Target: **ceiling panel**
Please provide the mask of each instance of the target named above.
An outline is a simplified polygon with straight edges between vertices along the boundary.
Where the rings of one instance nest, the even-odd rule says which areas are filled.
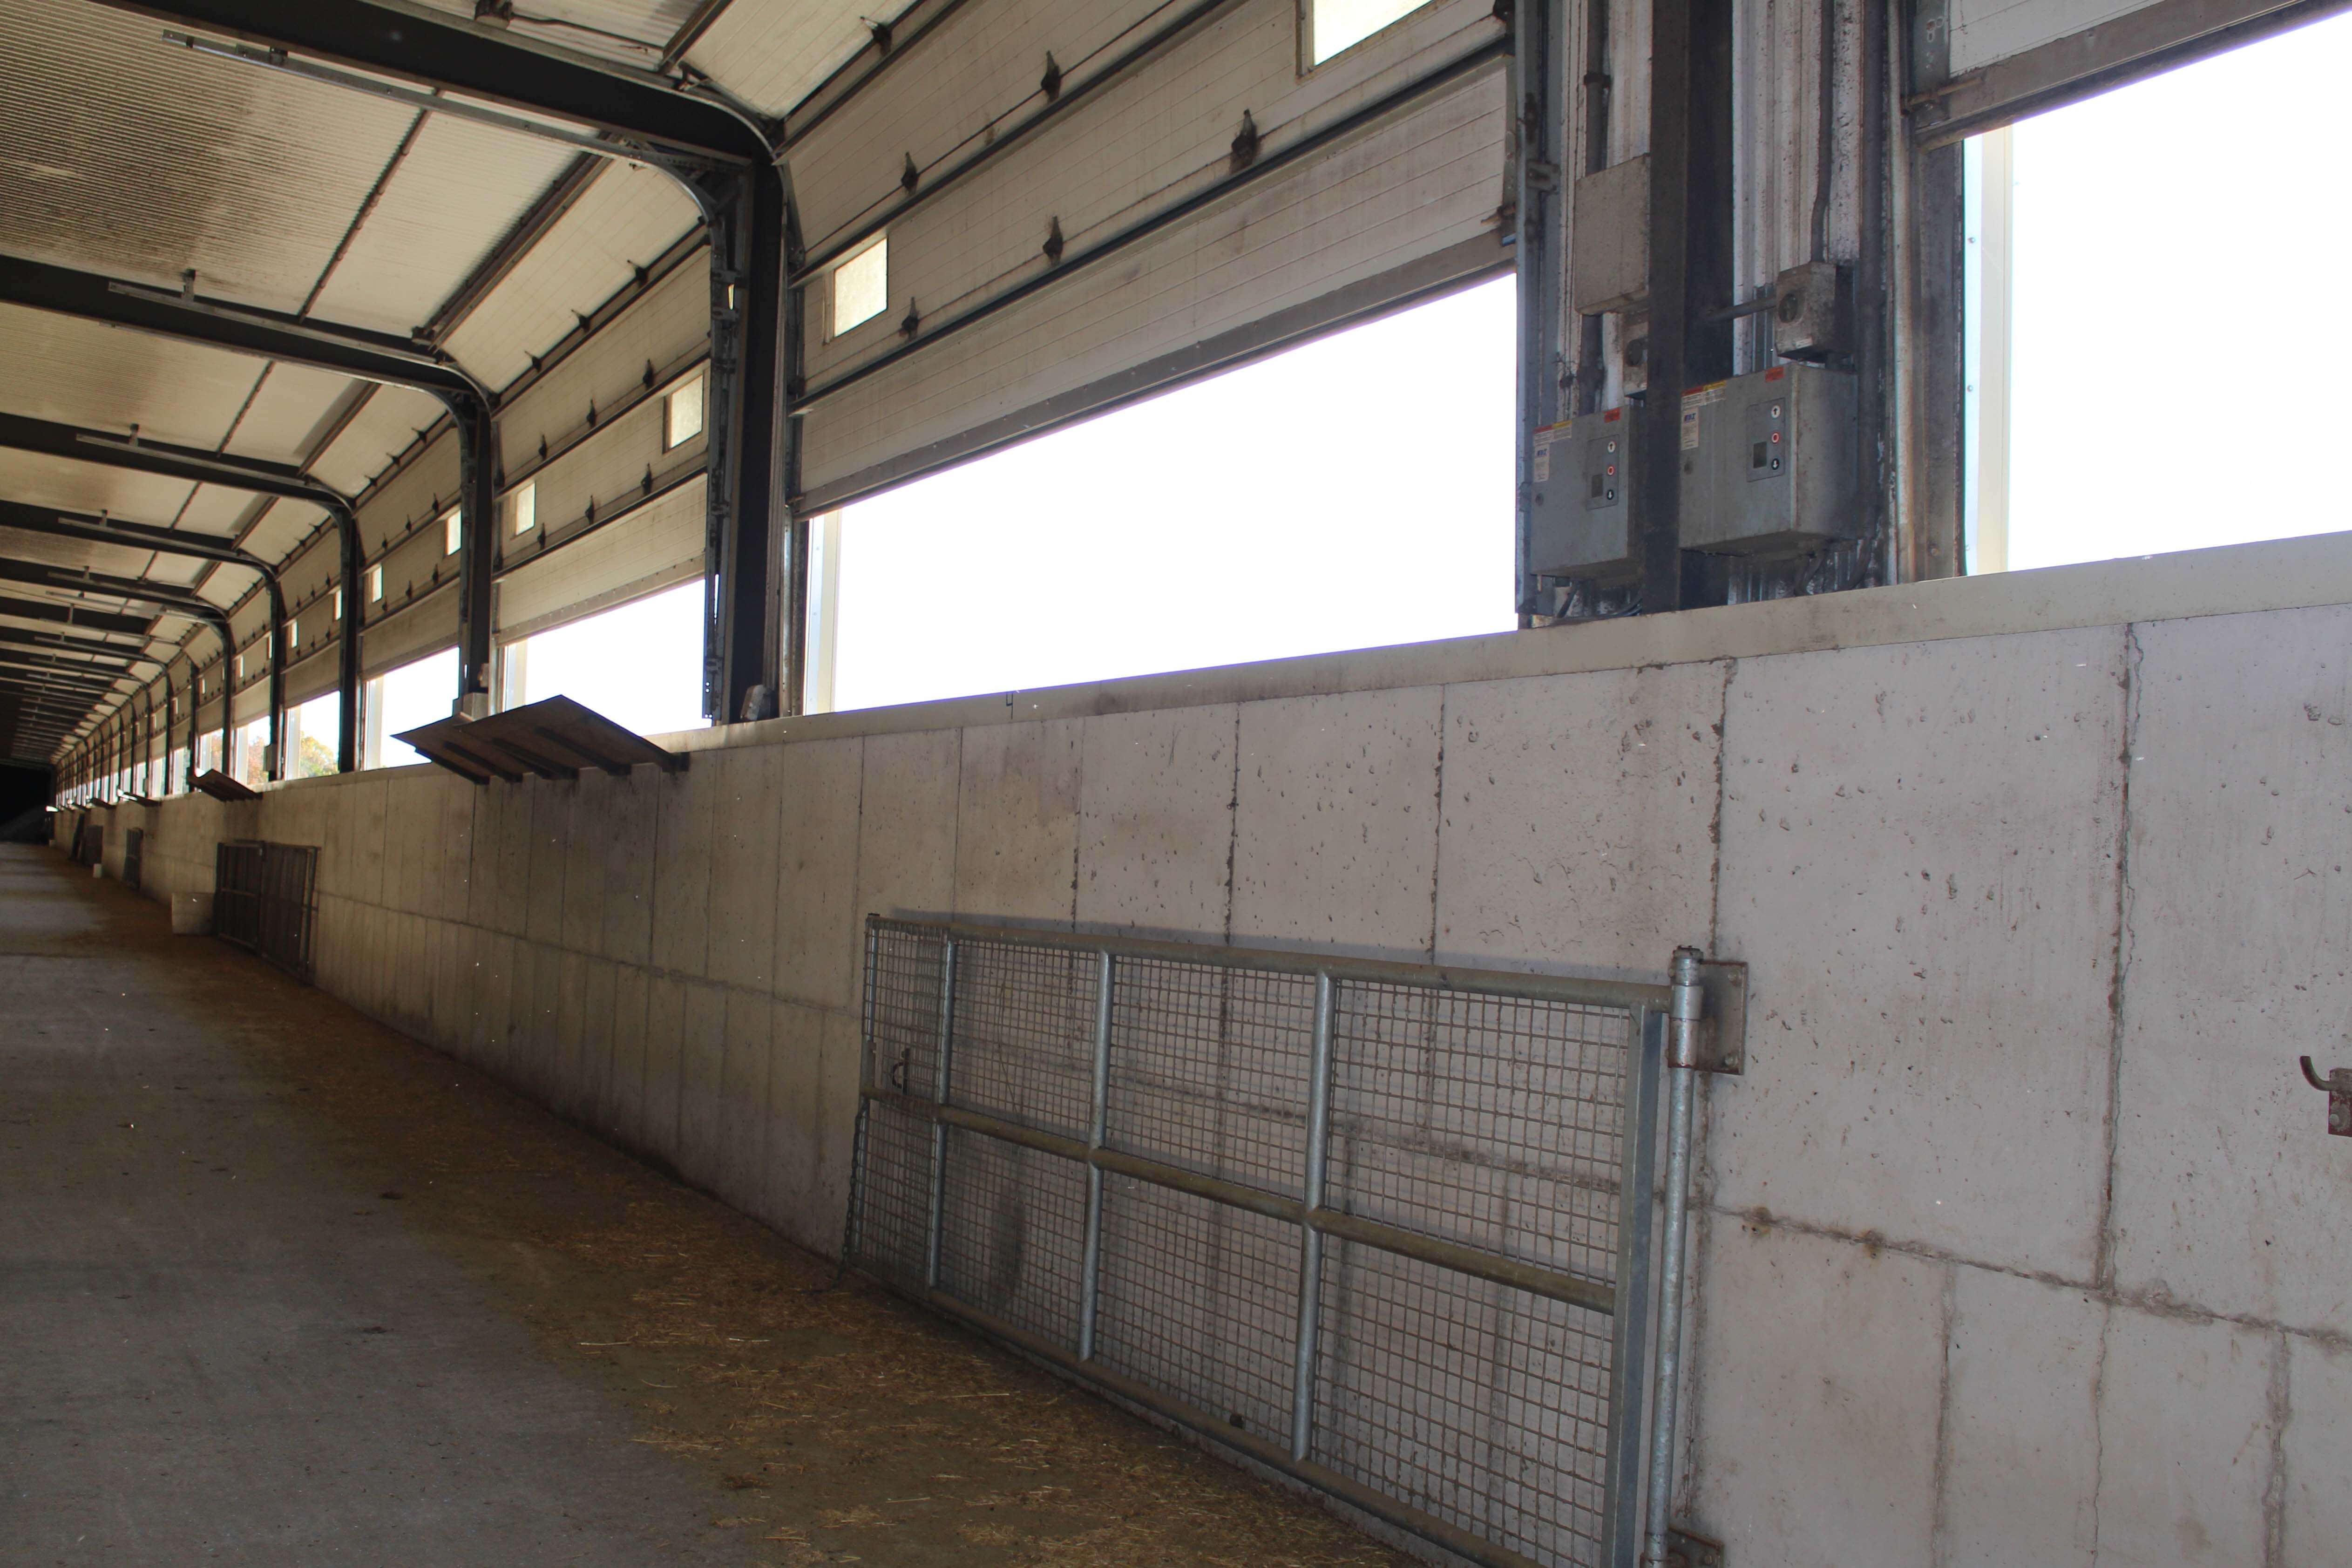
[[[356,495],[444,411],[432,395],[409,388],[379,386],[340,437],[313,462],[310,471],[346,495]]]
[[[138,521],[169,524],[194,488],[185,481],[0,448],[0,498],[26,504],[89,512],[107,512]]]
[[[121,432],[135,425],[156,440],[208,447],[217,445],[266,363],[252,357],[22,307],[0,305],[0,407],[13,413],[96,429]]]
[[[337,374],[274,362],[225,448],[236,456],[298,466],[306,459],[345,399],[354,395],[361,384]]]
[[[291,554],[328,520],[323,510],[299,503],[281,500],[264,511],[252,526],[244,544],[246,549],[282,567]]]
[[[664,48],[696,8],[696,0],[518,0],[508,31],[512,37],[649,68],[657,63]],[[476,14],[473,0],[422,0],[430,8],[470,19]]]
[[[865,18],[883,10],[869,0],[735,0],[688,52],[688,60],[737,97],[772,116],[782,116],[871,38]],[[885,14],[896,16],[904,5],[891,5]]]
[[[278,310],[299,310],[413,118],[413,110],[370,97],[165,45],[159,22],[75,0],[8,0],[0,36],[0,250],[149,282],[176,285],[183,268],[195,268],[204,290]]]
[[[552,142],[444,114],[430,114],[320,295],[314,310],[320,318],[401,334],[424,324],[572,159],[573,153]]]
[[[483,383],[502,389],[529,369],[531,353],[543,353],[576,327],[578,314],[591,311],[630,282],[635,267],[655,260],[699,220],[695,205],[667,175],[633,165],[609,166],[581,195],[572,207],[448,339],[447,349]]]
[[[227,486],[206,484],[199,486],[175,519],[166,520],[182,531],[200,533],[225,540],[234,538],[262,499],[252,492]]]

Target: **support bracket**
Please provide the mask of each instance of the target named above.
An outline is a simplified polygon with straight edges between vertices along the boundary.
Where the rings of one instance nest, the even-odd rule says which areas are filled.
[[[1669,1531],[1669,1563],[1673,1568],[1724,1568],[1725,1551],[1722,1543],[1677,1529]]]
[[[1704,1010],[1698,1027],[1697,1059],[1692,1065],[1696,1070],[1732,1076],[1744,1074],[1747,1023],[1748,965],[1743,962],[1706,960],[1699,966],[1699,981],[1704,998]]]

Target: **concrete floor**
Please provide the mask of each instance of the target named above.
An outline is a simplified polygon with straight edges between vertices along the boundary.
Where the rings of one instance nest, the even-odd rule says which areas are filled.
[[[1327,1517],[859,1285],[817,1294],[830,1271],[760,1227],[565,1127],[488,1080],[212,940],[171,938],[162,909],[38,847],[0,847],[0,1564],[164,1563],[605,1564],[1391,1563],[1404,1561]]]

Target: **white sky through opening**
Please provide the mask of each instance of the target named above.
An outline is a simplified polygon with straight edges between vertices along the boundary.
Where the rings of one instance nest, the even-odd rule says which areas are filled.
[[[2352,71],[2352,16],[2335,17],[2019,123],[2013,130],[2015,187],[2008,565],[2028,568],[2352,529],[2352,494],[2336,470],[2344,377],[2352,359],[2352,316],[2340,306],[2352,247],[2352,206],[2342,188],[2352,137],[2336,96]],[[2270,439],[2258,409],[2295,416]]]
[[[639,734],[651,735],[704,727],[701,700],[703,584],[699,579],[524,639],[521,690],[509,700],[518,705],[562,694]]]
[[[1024,443],[846,509],[842,515],[834,705],[846,710],[1507,630],[1513,626],[1513,280],[1506,277]]]

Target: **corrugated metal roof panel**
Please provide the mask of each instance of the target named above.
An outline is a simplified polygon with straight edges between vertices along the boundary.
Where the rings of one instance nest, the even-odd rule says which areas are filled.
[[[404,332],[425,322],[571,160],[572,153],[552,143],[455,117],[430,114],[318,299],[314,311],[322,318],[381,331]]]
[[[154,440],[209,447],[218,442],[262,370],[262,362],[251,357],[20,307],[0,305],[0,342],[6,343],[5,377],[0,380],[0,407],[13,413],[91,428],[123,432],[135,423]]]
[[[655,260],[699,220],[696,207],[667,175],[637,166],[609,167],[448,340],[447,349],[467,369],[492,387],[506,387],[530,367],[530,355],[548,350],[577,325],[577,313],[593,310],[629,283],[635,267]]]
[[[735,0],[688,54],[688,59],[731,93],[770,115],[782,116],[867,42],[871,36],[863,18],[877,11],[869,0]]]
[[[156,21],[70,0],[10,0],[7,25],[0,29],[0,250],[162,284],[175,284],[183,268],[195,268],[208,290],[278,310],[299,309],[411,120],[405,108],[291,76],[203,57],[164,45]]]

